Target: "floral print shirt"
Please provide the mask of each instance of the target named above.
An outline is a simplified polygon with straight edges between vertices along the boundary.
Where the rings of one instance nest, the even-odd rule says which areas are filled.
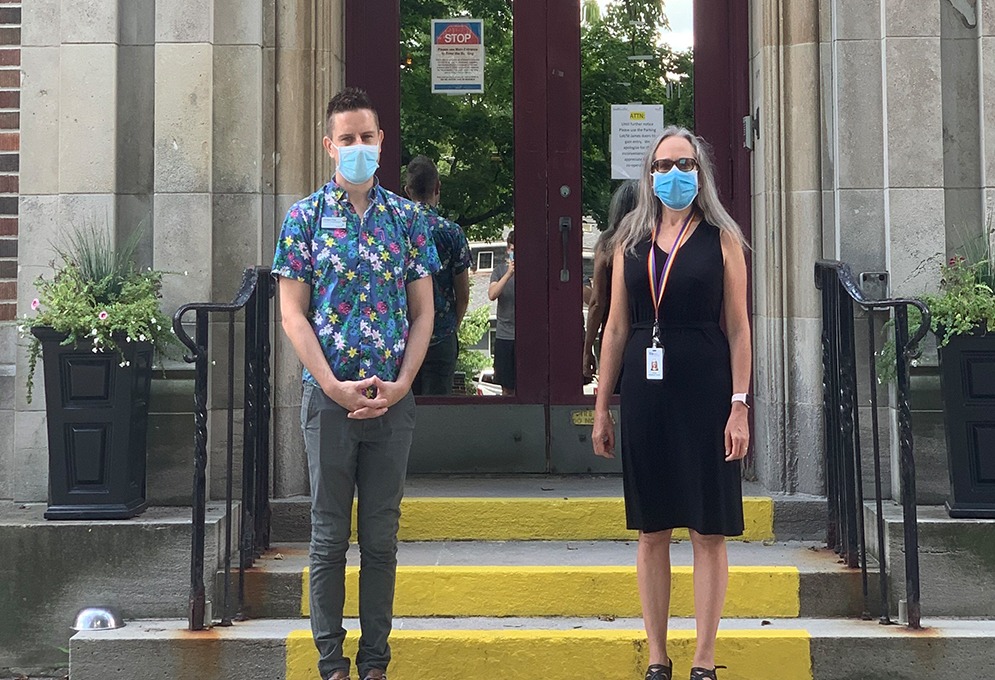
[[[441,341],[457,331],[455,277],[470,268],[472,263],[468,241],[461,227],[457,224],[440,216],[431,206],[419,204],[425,212],[439,256],[441,267],[433,278],[435,317],[432,344]]]
[[[441,266],[424,208],[382,188],[378,183],[371,189],[369,209],[361,219],[344,192],[333,180],[313,194],[292,205],[283,224],[272,267],[273,275],[305,282],[312,288],[308,318],[337,380],[361,380],[375,375],[388,382],[398,379],[408,334],[406,284],[433,274]],[[303,381],[317,384],[305,367]]]

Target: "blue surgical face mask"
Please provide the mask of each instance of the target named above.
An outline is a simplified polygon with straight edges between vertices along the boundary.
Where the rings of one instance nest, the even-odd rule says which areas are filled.
[[[669,208],[677,211],[686,209],[694,200],[698,193],[698,170],[681,171],[675,165],[668,173],[652,173],[654,184],[654,191],[657,197]]]
[[[378,168],[379,147],[375,145],[367,145],[358,144],[346,146],[337,146],[338,158],[337,171],[344,180],[352,184],[363,184],[372,178]]]

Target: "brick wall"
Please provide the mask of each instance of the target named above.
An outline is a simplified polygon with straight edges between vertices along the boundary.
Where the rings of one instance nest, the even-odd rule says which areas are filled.
[[[20,96],[20,46],[21,0],[0,0],[0,321],[14,320],[16,313],[16,295],[18,223]]]

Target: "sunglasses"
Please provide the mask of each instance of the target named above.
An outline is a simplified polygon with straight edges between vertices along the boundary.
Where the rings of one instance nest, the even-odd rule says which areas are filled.
[[[689,172],[698,169],[698,163],[694,158],[686,157],[682,157],[675,160],[666,158],[654,160],[651,165],[652,172],[667,173],[675,166],[682,172]]]

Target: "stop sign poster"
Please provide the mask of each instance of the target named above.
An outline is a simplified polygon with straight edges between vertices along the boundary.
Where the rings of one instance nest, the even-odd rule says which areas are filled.
[[[482,20],[470,19],[434,19],[432,23],[432,48],[431,52],[432,92],[453,95],[482,93],[484,89],[484,72],[485,56]]]

